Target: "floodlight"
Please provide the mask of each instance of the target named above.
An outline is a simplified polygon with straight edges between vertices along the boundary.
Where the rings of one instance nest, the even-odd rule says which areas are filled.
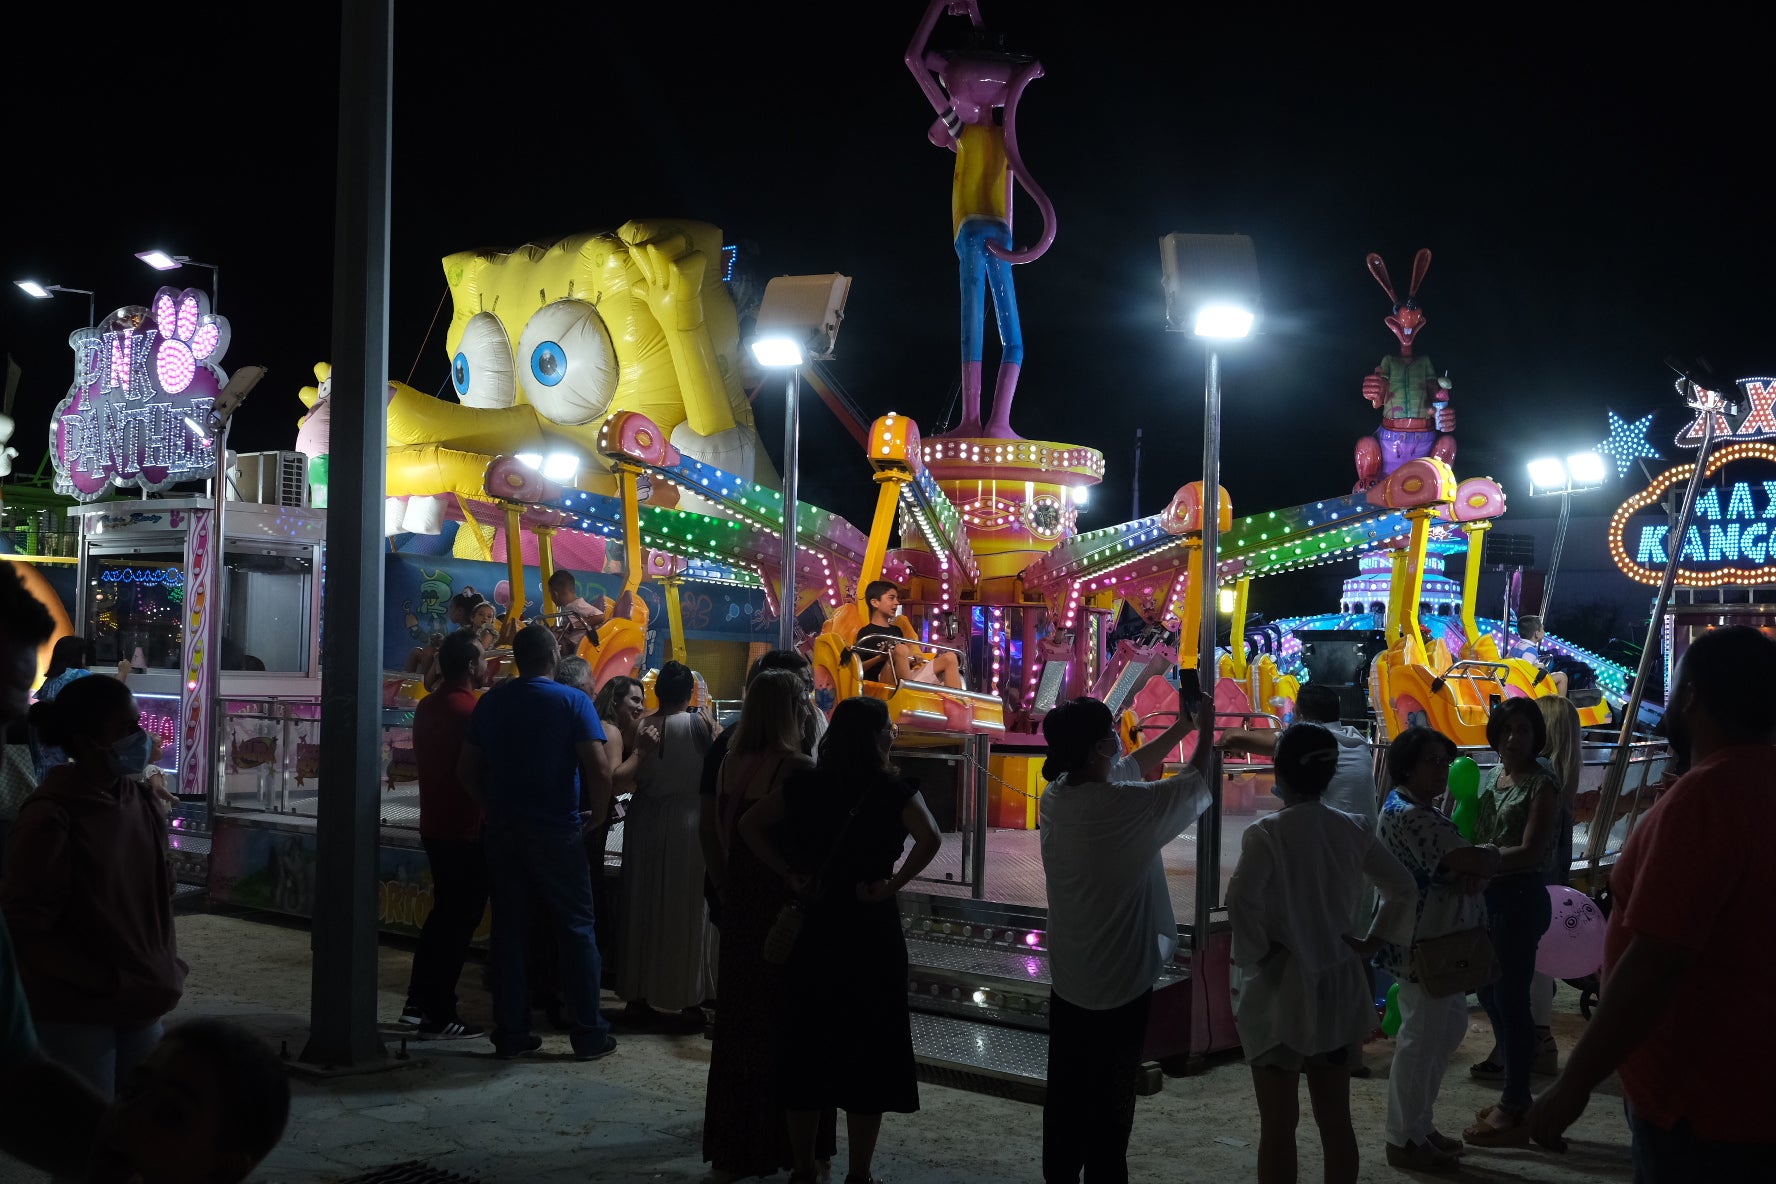
[[[1571,455],[1567,458],[1566,467],[1573,484],[1580,487],[1589,487],[1604,484],[1606,477],[1605,461],[1597,451],[1592,450]]]
[[[1220,339],[1243,339],[1250,336],[1255,322],[1255,314],[1249,309],[1233,305],[1219,304],[1202,307],[1196,314],[1193,325],[1193,331],[1196,336]]]
[[[756,319],[756,335],[750,347],[758,365],[772,369],[800,367],[809,358],[820,359],[831,358],[851,282],[850,277],[833,273],[824,275],[774,277],[767,283]]]
[[[26,280],[14,281],[18,287],[30,296],[39,299],[52,299],[52,293],[49,289],[34,281]]]
[[[135,257],[157,270],[173,270],[182,267],[182,260],[161,250],[155,249],[135,253]]]
[[[1546,457],[1531,461],[1528,465],[1528,474],[1532,487],[1541,490],[1552,490],[1564,487],[1567,483],[1567,468],[1558,458]]]
[[[575,478],[580,465],[579,456],[564,452],[555,452],[548,455],[542,462],[541,473],[547,480],[561,484],[571,483]]]
[[[529,452],[515,453],[515,460],[532,470],[541,472],[544,457],[539,453]]]

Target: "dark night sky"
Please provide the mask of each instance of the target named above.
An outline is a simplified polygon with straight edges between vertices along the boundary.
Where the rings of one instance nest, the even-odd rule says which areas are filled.
[[[1596,442],[1608,406],[1634,417],[1659,408],[1655,445],[1682,425],[1665,356],[1706,357],[1723,377],[1771,373],[1770,95],[1746,30],[1670,31],[1611,30],[1629,41],[1604,56],[1602,32],[1437,27],[1441,14],[1414,16],[1412,32],[1287,25],[1273,7],[1229,23],[1111,7],[984,0],[986,19],[1045,61],[1018,114],[1025,157],[1059,210],[1059,235],[1049,255],[1017,272],[1028,357],[1014,423],[1025,435],[1092,444],[1108,453],[1111,471],[1081,526],[1105,526],[1129,517],[1131,438],[1146,428],[1140,511],[1150,514],[1200,467],[1202,352],[1163,328],[1156,239],[1174,230],[1253,235],[1266,294],[1266,334],[1225,359],[1225,482],[1241,512],[1288,505],[1349,490],[1351,443],[1376,425],[1359,382],[1396,343],[1381,321],[1390,307],[1362,263],[1376,249],[1402,283],[1419,246],[1436,253],[1420,298],[1430,320],[1419,348],[1455,381],[1461,473],[1492,473],[1514,490],[1529,453]],[[471,26],[440,5],[398,6],[389,374],[436,392],[447,374],[441,331],[424,340],[444,287],[438,260],[461,248],[511,246],[651,216],[701,217],[755,248],[746,261],[760,275],[841,270],[856,277],[834,372],[868,413],[897,409],[935,426],[955,384],[954,258],[948,227],[949,156],[924,141],[931,114],[901,60],[923,0],[845,5],[724,5],[718,15],[515,4],[480,7]],[[74,5],[45,11],[36,54],[10,76],[5,277],[98,289],[100,310],[147,300],[162,279],[131,256],[152,245],[222,265],[221,309],[234,326],[225,369],[259,361],[272,371],[236,422],[232,444],[242,451],[291,447],[311,364],[329,355],[337,31],[329,5],[274,29],[249,16],[195,17],[177,69],[155,53],[170,35],[144,15],[102,24]],[[0,304],[0,343],[25,370],[15,412],[21,470],[32,470],[71,371],[65,337],[85,316],[76,296],[36,303],[11,288]],[[864,522],[873,491],[859,450],[814,406],[803,448],[833,457],[804,467],[803,496]],[[781,432],[767,394],[759,422],[773,454]],[[1037,230],[1033,206],[1018,213],[1020,243]]]

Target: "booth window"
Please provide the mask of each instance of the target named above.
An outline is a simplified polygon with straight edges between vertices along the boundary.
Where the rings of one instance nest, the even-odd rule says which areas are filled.
[[[226,588],[221,659],[221,669],[307,674],[311,649],[312,625],[310,615],[313,563],[309,553],[238,551],[231,548],[226,554]]]
[[[116,557],[96,555],[84,593],[88,636],[92,646],[91,662],[95,668],[113,667],[125,658],[140,667],[177,670],[182,664],[182,625],[187,591],[182,551],[139,553]]]

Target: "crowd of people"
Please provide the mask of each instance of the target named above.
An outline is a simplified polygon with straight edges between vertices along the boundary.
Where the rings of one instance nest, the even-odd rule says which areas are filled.
[[[1449,1171],[1469,1147],[1557,1147],[1604,1078],[1620,1072],[1638,1181],[1762,1179],[1772,1087],[1755,1066],[1775,1050],[1776,956],[1754,934],[1776,875],[1756,844],[1776,819],[1776,640],[1744,628],[1710,631],[1684,654],[1667,710],[1678,776],[1633,831],[1614,870],[1603,988],[1596,1016],[1561,1068],[1549,1021],[1555,984],[1535,972],[1553,885],[1570,867],[1581,742],[1576,709],[1559,696],[1500,702],[1486,725],[1492,751],[1469,835],[1443,809],[1457,745],[1431,728],[1411,727],[1388,744],[1381,789],[1362,734],[1340,724],[1336,695],[1304,687],[1296,725],[1277,732],[1216,730],[1209,705],[1128,753],[1106,705],[1078,698],[1050,710],[1039,824],[1052,984],[1042,1169],[1047,1182],[1123,1182],[1154,983],[1179,944],[1160,852],[1211,806],[1214,749],[1270,755],[1278,804],[1246,829],[1226,900],[1231,923],[1234,1003],[1259,1118],[1258,1180],[1294,1181],[1303,1076],[1329,1183],[1355,1181],[1360,1163],[1349,1088],[1377,1026],[1376,974],[1397,981],[1400,1022],[1388,1074],[1385,1161],[1406,1171]],[[490,681],[474,611],[428,655],[436,685],[415,714],[422,833],[435,887],[400,1019],[423,1039],[489,1038],[500,1059],[536,1052],[538,1007],[586,1062],[617,1051],[615,1029],[704,1033],[711,1039],[702,1146],[711,1184],[788,1171],[790,1184],[813,1184],[831,1173],[843,1110],[847,1184],[870,1184],[883,1115],[919,1109],[898,894],[941,849],[937,825],[916,787],[893,766],[896,729],[882,700],[856,697],[818,713],[807,659],[775,650],[752,664],[738,718],[715,725],[686,666],[666,662],[652,685],[615,677],[594,693],[591,669],[561,646],[600,623],[577,610],[567,622],[516,629],[507,676]],[[35,753],[52,754],[15,810],[0,879],[0,1149],[70,1179],[241,1180],[280,1138],[290,1102],[281,1065],[250,1032],[210,1020],[168,1024],[182,993],[164,809],[149,782],[153,747],[123,678],[64,677],[29,703],[49,616],[3,572],[5,728],[26,718]],[[1469,1021],[1471,993],[1485,1010],[1496,1044],[1469,1072],[1501,1091],[1455,1138],[1438,1130],[1436,1098]],[[457,981],[490,903],[492,1032],[458,1012]],[[1727,981],[1754,1018],[1729,1047],[1698,1047],[1688,1022]],[[613,893],[603,874],[607,837],[624,825],[622,874]],[[604,961],[614,953],[619,1014],[601,1008]],[[1182,742],[1191,756],[1173,777],[1162,766]]]

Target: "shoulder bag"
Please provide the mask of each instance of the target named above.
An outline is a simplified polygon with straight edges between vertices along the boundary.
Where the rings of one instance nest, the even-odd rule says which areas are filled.
[[[1411,949],[1411,972],[1428,995],[1435,998],[1472,993],[1498,980],[1501,970],[1487,925],[1483,924],[1457,929],[1438,936],[1416,940]],[[1460,912],[1454,910],[1448,919],[1454,923]],[[1420,918],[1420,928],[1424,927],[1425,917]],[[1458,900],[1453,908],[1460,910]]]
[[[783,967],[789,961],[804,926],[806,915],[804,904],[800,899],[794,899],[782,906],[764,940],[761,955],[766,964]],[[814,899],[823,893],[824,876],[869,793],[867,788],[855,802],[821,866],[813,878]]]

